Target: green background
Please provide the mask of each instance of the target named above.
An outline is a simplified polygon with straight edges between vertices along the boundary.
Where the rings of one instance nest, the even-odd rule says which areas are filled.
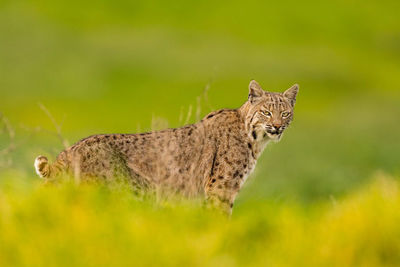
[[[400,266],[400,141],[400,25],[398,0],[367,1],[168,1],[152,0],[146,1],[0,0],[0,172],[0,266],[360,266]],[[256,79],[265,90],[283,91],[296,82],[300,85],[294,120],[280,142],[268,146],[235,203],[231,220],[203,209],[197,202],[165,200],[137,201],[126,187],[76,186],[73,182],[46,187],[34,172],[33,161],[40,153],[53,160],[64,147],[51,120],[38,104],[43,104],[62,127],[62,136],[71,144],[89,135],[103,133],[130,133],[166,127],[180,127],[186,122],[192,123],[212,110],[238,107],[246,101],[250,79]]]
[[[62,134],[71,144],[86,136],[101,133],[128,133],[150,130],[155,125],[173,127],[181,126],[191,105],[193,110],[189,123],[196,122],[197,98],[201,97],[201,117],[214,109],[239,107],[246,100],[249,80],[256,79],[265,90],[282,91],[297,82],[300,86],[293,125],[286,132],[281,142],[268,147],[259,161],[255,173],[239,196],[238,209],[249,203],[267,200],[280,201],[292,200],[304,204],[339,197],[367,182],[377,172],[384,172],[395,176],[400,174],[399,154],[400,150],[400,22],[398,18],[399,1],[141,1],[43,1],[0,1],[0,110],[15,129],[17,146],[12,152],[0,155],[0,162],[12,162],[1,167],[0,173],[18,173],[22,179],[32,181],[36,179],[32,165],[36,155],[44,154],[53,159],[63,147],[48,116],[39,108],[38,103],[45,105],[62,126]],[[0,136],[0,151],[10,143],[7,132],[2,130]],[[203,93],[205,87],[209,88],[206,100]]]

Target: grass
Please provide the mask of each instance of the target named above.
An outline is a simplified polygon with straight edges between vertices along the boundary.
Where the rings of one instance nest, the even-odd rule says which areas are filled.
[[[400,229],[397,223],[400,218],[400,195],[398,182],[391,177],[383,174],[376,174],[371,183],[343,198],[320,203],[306,208],[292,202],[253,202],[234,210],[231,220],[203,209],[197,203],[185,202],[162,202],[157,204],[134,200],[127,191],[91,186],[77,186],[67,183],[54,187],[47,187],[37,183],[28,185],[20,183],[12,176],[2,182],[0,189],[0,261],[1,266],[124,266],[128,265],[147,266],[175,266],[179,265],[202,266],[341,266],[395,266],[400,264]]]

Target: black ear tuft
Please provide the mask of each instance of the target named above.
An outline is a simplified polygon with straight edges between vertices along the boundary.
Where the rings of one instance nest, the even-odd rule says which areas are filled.
[[[296,97],[298,93],[299,89],[299,85],[298,84],[294,84],[293,86],[286,90],[283,94],[283,96],[289,99],[291,103],[292,106],[294,106],[296,102]]]
[[[254,80],[252,80],[249,85],[249,93],[248,100],[252,103],[258,99],[259,97],[263,96],[264,92],[260,85]]]

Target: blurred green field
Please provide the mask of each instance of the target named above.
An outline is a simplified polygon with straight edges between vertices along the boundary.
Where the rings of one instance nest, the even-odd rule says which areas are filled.
[[[399,243],[392,240],[399,230],[389,222],[398,218],[398,196],[386,207],[386,191],[372,178],[383,174],[397,181],[400,176],[400,38],[399,1],[284,1],[159,1],[20,1],[2,0],[0,4],[0,111],[15,131],[15,139],[11,138],[4,121],[0,121],[0,242],[0,264],[36,265],[61,265],[61,260],[70,258],[83,265],[109,264],[122,265],[138,255],[145,264],[181,264],[200,265],[203,259],[210,265],[241,265],[248,260],[253,265],[263,265],[263,259],[275,266],[290,265],[289,255],[308,266],[335,261],[332,265],[349,264],[366,265],[399,263]],[[63,148],[50,119],[39,107],[38,103],[45,105],[62,126],[62,134],[71,144],[86,136],[101,133],[129,133],[149,130],[155,125],[181,126],[191,106],[193,111],[187,122],[193,122],[213,109],[238,107],[246,100],[248,82],[255,78],[266,90],[282,91],[297,82],[300,86],[294,121],[279,143],[270,145],[260,159],[255,172],[239,195],[231,221],[220,220],[198,208],[171,204],[176,208],[155,207],[149,203],[136,203],[92,188],[36,189],[38,181],[33,170],[33,160],[39,153],[54,158]],[[370,222],[375,210],[386,219],[380,226]],[[328,204],[342,199],[344,208],[337,212]],[[320,249],[316,262],[303,256]],[[350,209],[361,214],[352,222]],[[89,258],[79,261],[80,249]],[[365,187],[372,183],[373,196]],[[364,263],[367,254],[374,258]],[[351,235],[352,227],[359,236]],[[98,228],[90,226],[99,221]],[[147,235],[156,243],[149,243]],[[116,246],[106,254],[109,246]],[[281,229],[291,233],[282,234]]]

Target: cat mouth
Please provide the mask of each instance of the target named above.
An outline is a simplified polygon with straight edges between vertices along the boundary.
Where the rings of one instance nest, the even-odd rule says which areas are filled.
[[[283,132],[283,130],[271,129],[266,129],[266,131],[265,131],[269,138],[273,140],[279,140]]]
[[[282,131],[274,130],[267,130],[266,132],[271,135],[274,136],[276,136],[282,134]]]
[[[266,131],[266,134],[270,140],[279,140],[281,136],[281,133],[275,131],[275,132]]]

